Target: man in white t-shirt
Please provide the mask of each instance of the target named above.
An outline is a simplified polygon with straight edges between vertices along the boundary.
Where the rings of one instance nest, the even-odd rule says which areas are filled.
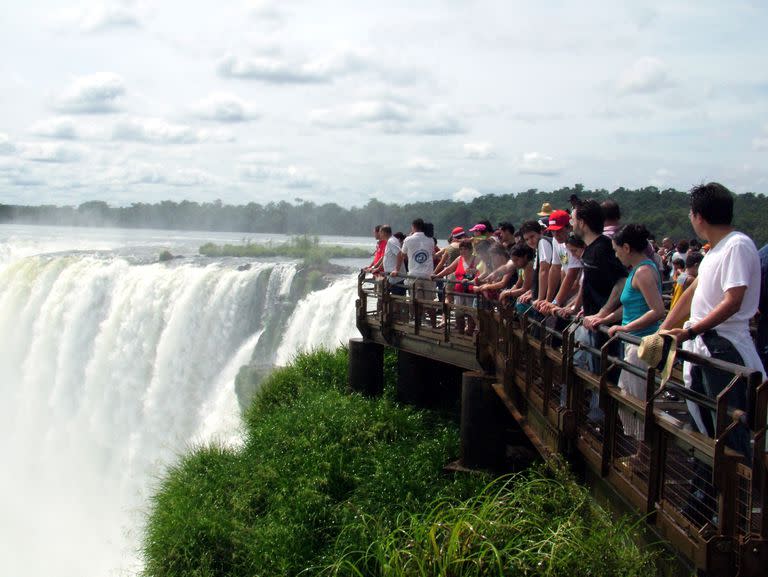
[[[517,299],[518,309],[521,313],[528,309],[529,303],[539,300],[545,300],[548,286],[548,278],[552,257],[552,239],[542,236],[542,226],[536,221],[527,221],[522,224],[520,231],[526,244],[536,251],[533,263],[533,270],[534,274],[533,287]]]
[[[757,312],[760,288],[760,262],[756,247],[751,239],[732,228],[733,206],[733,194],[719,183],[710,183],[692,188],[691,199],[690,221],[698,237],[706,239],[712,247],[699,266],[698,276],[684,293],[661,327],[677,337],[684,349],[702,355],[727,361],[766,374],[749,331],[749,321]],[[683,366],[686,386],[715,398],[728,384],[733,375],[687,363]],[[698,431],[714,437],[713,414],[689,401],[688,406]],[[750,455],[749,436],[746,427],[741,426],[730,434],[725,443],[746,455]],[[752,410],[747,405],[746,388],[742,380],[729,393],[728,400],[729,406],[744,410]],[[672,328],[690,315],[682,328]]]
[[[547,314],[556,307],[562,306],[576,293],[577,281],[583,265],[579,259],[570,254],[566,246],[565,242],[571,229],[570,214],[562,210],[556,210],[550,213],[548,230],[553,233],[552,252],[548,277],[548,286],[546,300],[533,303],[535,308],[543,314]]]
[[[397,266],[398,256],[401,251],[401,246],[399,240],[392,235],[392,231],[390,225],[382,225],[379,234],[381,239],[385,241],[385,247],[382,262],[382,269],[385,275],[387,275],[391,294],[405,295],[405,289],[402,277],[393,277],[389,276]]]
[[[423,300],[433,300],[435,295],[435,283],[430,280],[434,271],[434,258],[435,247],[434,240],[424,234],[424,222],[420,217],[412,221],[412,233],[404,241],[395,267],[390,274],[397,277],[405,259],[408,258],[408,275],[417,279],[410,279],[405,283],[410,289],[412,298]]]

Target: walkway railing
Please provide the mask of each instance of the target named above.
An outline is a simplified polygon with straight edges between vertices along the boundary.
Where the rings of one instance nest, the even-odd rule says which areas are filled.
[[[558,454],[583,461],[594,473],[605,480],[659,532],[698,567],[714,575],[764,575],[768,564],[768,516],[762,513],[768,498],[768,457],[766,453],[766,423],[768,419],[768,382],[762,382],[760,373],[729,363],[678,350],[678,358],[729,377],[729,385],[714,399],[684,387],[679,363],[663,387],[655,368],[643,369],[625,362],[621,346],[639,344],[639,338],[620,332],[611,338],[602,331],[601,347],[592,346],[579,320],[549,319],[528,313],[521,314],[477,296],[470,305],[458,302],[467,295],[425,281],[406,279],[418,289],[416,298],[390,294],[390,281],[361,273],[359,279],[358,326],[364,336],[394,347],[470,369],[480,369],[496,378],[495,390],[545,459]],[[714,415],[715,433],[711,438],[690,428],[687,401]],[[646,382],[645,398],[634,397],[616,386],[621,369]],[[746,411],[728,406],[728,393],[741,386],[747,387]],[[750,439],[750,450],[737,452],[729,441],[740,428]],[[631,435],[625,433],[623,423],[634,423]]]

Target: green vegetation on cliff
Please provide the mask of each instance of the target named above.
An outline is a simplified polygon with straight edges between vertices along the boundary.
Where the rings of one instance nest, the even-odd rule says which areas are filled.
[[[490,479],[481,475],[451,477],[444,474],[441,467],[459,453],[457,425],[432,413],[399,406],[388,398],[374,400],[346,393],[347,351],[300,354],[291,366],[276,370],[263,384],[245,415],[245,444],[237,449],[210,446],[194,449],[165,473],[153,498],[144,541],[145,575],[155,577],[179,576],[400,575],[646,575],[651,561],[630,542],[630,527],[612,524],[580,488],[562,472],[548,473],[541,468],[486,487]],[[388,361],[388,381],[392,380],[392,363]]]

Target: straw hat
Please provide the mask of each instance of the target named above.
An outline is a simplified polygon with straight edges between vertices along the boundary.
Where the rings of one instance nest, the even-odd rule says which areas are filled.
[[[546,217],[550,215],[553,211],[553,209],[550,203],[548,202],[544,202],[541,207],[541,211],[536,214],[541,217]]]
[[[661,371],[661,385],[663,386],[670,377],[672,368],[675,360],[677,347],[677,339],[666,332],[658,332],[653,334],[643,337],[638,348],[638,357],[645,362],[651,367]]]

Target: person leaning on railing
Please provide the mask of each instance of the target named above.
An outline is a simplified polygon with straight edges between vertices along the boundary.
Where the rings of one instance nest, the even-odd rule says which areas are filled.
[[[369,272],[373,272],[381,267],[381,263],[383,256],[386,242],[381,239],[380,234],[381,225],[376,225],[374,229],[373,235],[376,242],[376,247],[371,264],[363,270]]]
[[[608,332],[611,337],[620,331],[640,337],[657,332],[665,313],[661,290],[662,286],[661,274],[657,268],[655,262],[647,257],[646,250],[649,234],[645,226],[640,224],[628,224],[616,231],[613,237],[613,247],[618,260],[630,271],[620,296],[620,306],[606,315],[595,319],[595,324],[610,325]],[[628,394],[640,399],[646,399],[646,380],[626,370],[622,370],[617,385]],[[644,423],[633,412],[621,408],[619,412],[625,434],[644,441]],[[624,361],[638,367],[645,371],[649,366],[639,357],[637,344],[624,343]]]
[[[551,314],[555,308],[567,303],[573,295],[577,292],[574,287],[581,271],[582,265],[581,261],[571,255],[566,246],[565,242],[571,229],[571,216],[566,211],[556,210],[551,213],[547,230],[551,231],[553,235],[551,267],[548,276],[548,282],[547,295],[544,301],[539,300],[532,304],[538,312],[545,315]]]
[[[522,243],[518,243],[511,248],[510,253],[510,259],[509,264],[517,269],[518,273],[518,277],[514,286],[501,292],[498,299],[502,302],[508,302],[514,304],[519,297],[530,291],[534,283],[535,272],[533,268],[533,262],[535,255],[534,251],[529,245]]]
[[[706,239],[711,248],[700,264],[698,276],[680,298],[661,326],[675,336],[687,351],[737,364],[762,373],[765,379],[765,371],[749,331],[749,323],[757,311],[760,292],[760,261],[756,247],[749,237],[733,228],[733,195],[727,188],[717,182],[695,187],[691,190],[689,216],[691,224],[698,237]],[[684,362],[685,386],[714,398],[729,384],[732,375],[721,371]],[[689,410],[699,431],[711,437],[715,434],[714,415],[688,400]],[[725,441],[728,445],[746,455],[750,455],[749,433],[744,425],[740,424]],[[745,383],[741,380],[730,390],[727,403],[732,407],[748,411]],[[674,328],[688,314],[691,318],[680,328]]]
[[[550,270],[550,262],[552,258],[552,243],[550,239],[543,236],[541,225],[535,221],[527,221],[522,224],[520,231],[527,246],[535,251],[532,268],[533,276],[531,288],[518,297],[516,308],[521,314],[529,308],[532,302],[545,299],[548,286],[548,278]]]
[[[475,287],[475,292],[480,294],[489,301],[498,301],[500,292],[509,287],[516,281],[517,268],[509,262],[509,256],[505,248],[499,244],[490,247],[491,262],[494,270],[478,279],[478,286]]]
[[[473,245],[471,240],[465,239],[459,243],[459,256],[451,263],[437,274],[433,275],[433,279],[439,279],[453,274],[456,282],[449,288],[449,293],[452,293],[454,304],[465,307],[473,307],[475,279],[477,272],[477,257],[473,255]],[[473,334],[475,328],[473,317],[457,310],[456,317],[456,328],[459,333]]]

